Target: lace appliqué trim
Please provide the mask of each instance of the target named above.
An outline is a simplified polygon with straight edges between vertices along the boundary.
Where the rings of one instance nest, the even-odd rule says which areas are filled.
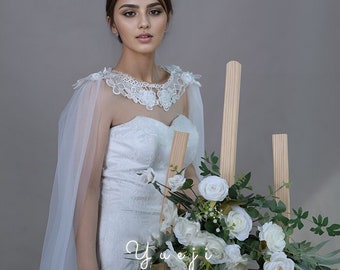
[[[155,106],[159,106],[167,112],[173,104],[180,99],[186,88],[188,86],[192,84],[196,84],[200,87],[200,83],[196,80],[200,78],[200,75],[195,75],[190,72],[184,72],[177,66],[164,66],[163,69],[170,73],[168,80],[162,84],[154,84],[137,80],[127,74],[112,70],[111,68],[106,68],[102,71],[92,74],[85,78],[78,80],[74,87],[75,89],[81,86],[87,81],[93,81],[103,79],[106,81],[107,85],[111,87],[114,94],[118,95],[122,95],[135,102],[145,106],[148,110],[152,110]]]

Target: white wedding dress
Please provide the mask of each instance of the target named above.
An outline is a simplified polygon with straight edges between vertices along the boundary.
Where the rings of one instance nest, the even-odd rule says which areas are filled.
[[[112,128],[110,135],[110,140],[103,173],[102,195],[99,231],[99,252],[102,270],[126,269],[139,269],[136,261],[128,260],[125,247],[129,241],[134,240],[145,244],[149,239],[151,234],[159,231],[159,221],[162,202],[162,195],[151,185],[146,183],[138,173],[150,167],[155,171],[156,179],[164,184],[168,167],[168,163],[174,129],[190,133],[185,163],[186,167],[194,160],[198,138],[197,132],[191,121],[181,114],[168,126],[152,118],[138,117],[122,125]]]
[[[124,74],[105,69],[101,72],[93,74],[79,81],[76,86],[82,91],[92,83],[94,90],[98,88],[97,84],[104,80],[113,90],[113,94],[121,94],[151,109],[155,106],[161,106],[165,111],[180,98],[184,91],[188,91],[189,109],[189,117],[179,114],[169,126],[155,119],[144,116],[137,116],[128,122],[112,127],[110,131],[108,147],[103,167],[98,230],[98,257],[101,270],[132,270],[139,269],[139,262],[127,255],[126,246],[129,241],[148,242],[152,233],[159,231],[159,221],[162,202],[162,195],[150,184],[145,183],[140,172],[149,168],[154,170],[157,181],[164,183],[166,176],[174,131],[182,131],[190,133],[184,166],[194,163],[196,169],[203,153],[203,117],[202,104],[199,91],[199,84],[191,73],[181,71],[177,66],[165,67],[170,74],[170,78],[165,84],[155,85],[139,82]],[[67,141],[66,146],[59,146],[59,156],[56,177],[51,201],[49,221],[45,239],[44,247],[40,270],[76,270],[76,262],[74,238],[77,221],[77,217],[87,184],[84,179],[87,161],[91,155],[89,149],[93,147],[94,127],[96,117],[92,97],[79,95],[75,104],[69,104],[61,118],[60,141]],[[75,123],[83,121],[77,116],[74,121],[69,121],[70,108],[79,107],[79,99],[85,111],[77,109],[76,115],[87,113],[86,120],[90,116],[93,122],[86,128],[80,126],[80,135],[73,130],[69,132],[73,137],[67,140],[68,125],[74,129]],[[84,152],[83,156],[61,166],[59,160],[66,150],[65,158],[69,159],[70,147],[69,141],[79,141],[75,136],[90,138],[76,149],[75,153]],[[143,96],[151,91],[145,90],[149,85],[151,89],[156,86],[163,88],[152,98]],[[65,169],[73,172],[62,176]],[[89,91],[92,95],[96,95],[96,91]],[[82,102],[91,102],[91,104],[82,104]],[[75,172],[73,167],[79,167]],[[68,181],[69,174],[73,175]]]

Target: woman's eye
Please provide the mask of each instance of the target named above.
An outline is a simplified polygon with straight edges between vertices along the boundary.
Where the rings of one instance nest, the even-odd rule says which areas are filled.
[[[135,12],[131,11],[126,11],[128,12],[124,12],[123,15],[127,17],[133,17],[135,14]]]
[[[162,13],[162,11],[157,9],[153,10],[151,10],[150,13],[152,15],[158,15]]]

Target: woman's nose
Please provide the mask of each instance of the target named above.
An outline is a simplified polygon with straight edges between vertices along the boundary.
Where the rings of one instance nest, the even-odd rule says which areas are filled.
[[[142,15],[139,22],[139,28],[144,29],[146,29],[150,27],[150,24],[149,19],[147,15]]]

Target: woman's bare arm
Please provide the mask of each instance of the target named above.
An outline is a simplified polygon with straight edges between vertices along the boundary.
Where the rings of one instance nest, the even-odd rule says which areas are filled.
[[[100,91],[97,104],[96,106],[99,106],[100,116],[97,138],[97,145],[94,158],[93,170],[91,172],[91,176],[81,211],[81,215],[78,228],[77,227],[76,243],[78,270],[95,270],[99,269],[96,253],[97,231],[99,202],[100,192],[101,176],[104,159],[107,149],[110,128],[112,121],[112,92],[103,87]]]

